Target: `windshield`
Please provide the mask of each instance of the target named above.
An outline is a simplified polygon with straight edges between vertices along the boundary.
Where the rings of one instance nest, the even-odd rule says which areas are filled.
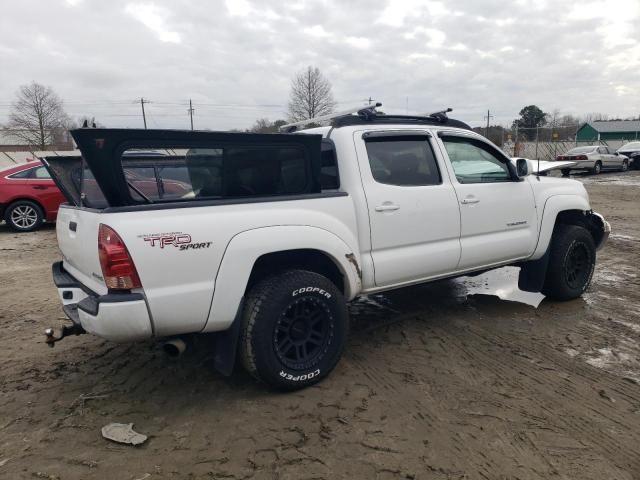
[[[597,147],[592,146],[589,146],[585,147],[577,147],[572,149],[567,152],[567,154],[576,154],[589,153],[595,150]]]
[[[640,142],[630,142],[620,147],[619,151],[636,150],[640,150]]]

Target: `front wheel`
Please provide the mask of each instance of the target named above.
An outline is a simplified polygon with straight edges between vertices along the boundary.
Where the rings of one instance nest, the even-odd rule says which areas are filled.
[[[569,177],[570,175],[571,170],[569,169],[561,169],[561,173],[563,177]]]
[[[21,200],[12,204],[6,209],[5,216],[5,220],[8,226],[14,230],[20,232],[30,232],[36,230],[42,225],[43,219],[43,213],[41,208],[33,202],[26,200]]]
[[[622,164],[621,171],[624,172],[628,171],[629,167],[628,162],[626,159]]]
[[[551,240],[548,267],[542,293],[550,298],[558,300],[567,300],[574,299],[582,295],[590,285],[595,267],[596,255],[596,248],[592,237],[589,231],[580,226],[558,224]]]
[[[343,353],[348,335],[349,321],[345,300],[334,284],[325,277],[312,272],[300,270],[290,270],[264,280],[251,289],[243,310],[240,338],[240,358],[246,370],[259,380],[276,389],[289,391],[300,389],[315,384],[332,371]]]
[[[600,174],[602,169],[602,165],[600,161],[597,161],[591,171],[592,174],[596,175]]]

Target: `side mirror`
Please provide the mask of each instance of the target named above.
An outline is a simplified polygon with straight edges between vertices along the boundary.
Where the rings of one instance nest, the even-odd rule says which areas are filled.
[[[615,156],[619,156],[619,153],[617,152],[615,152]]]
[[[516,162],[516,169],[518,177],[522,178],[523,177],[527,176],[529,173],[529,167],[528,162],[527,160],[523,158],[519,158]]]

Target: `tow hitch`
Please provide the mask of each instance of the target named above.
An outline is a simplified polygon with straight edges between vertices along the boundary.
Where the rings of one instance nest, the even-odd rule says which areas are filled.
[[[74,324],[70,326],[64,326],[58,330],[58,335],[56,335],[56,331],[52,328],[46,328],[45,333],[46,338],[45,341],[49,347],[54,347],[56,342],[60,341],[67,336],[74,335],[79,335],[87,333],[79,324]]]

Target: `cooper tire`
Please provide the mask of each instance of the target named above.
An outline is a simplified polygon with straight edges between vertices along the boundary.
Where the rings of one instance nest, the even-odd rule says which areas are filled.
[[[43,212],[40,206],[31,201],[25,200],[20,200],[12,204],[6,209],[4,217],[5,221],[10,228],[18,232],[30,232],[39,229],[43,222]]]
[[[589,231],[580,226],[560,224],[556,226],[551,242],[549,261],[542,293],[552,299],[564,301],[577,298],[585,292],[591,283],[596,261],[596,248],[592,237]]]
[[[265,279],[252,288],[246,300],[241,321],[239,356],[246,370],[256,378],[275,389],[287,391],[297,390],[317,383],[332,371],[343,353],[348,335],[349,319],[345,301],[341,293],[332,282],[319,274],[302,270],[290,270]]]

